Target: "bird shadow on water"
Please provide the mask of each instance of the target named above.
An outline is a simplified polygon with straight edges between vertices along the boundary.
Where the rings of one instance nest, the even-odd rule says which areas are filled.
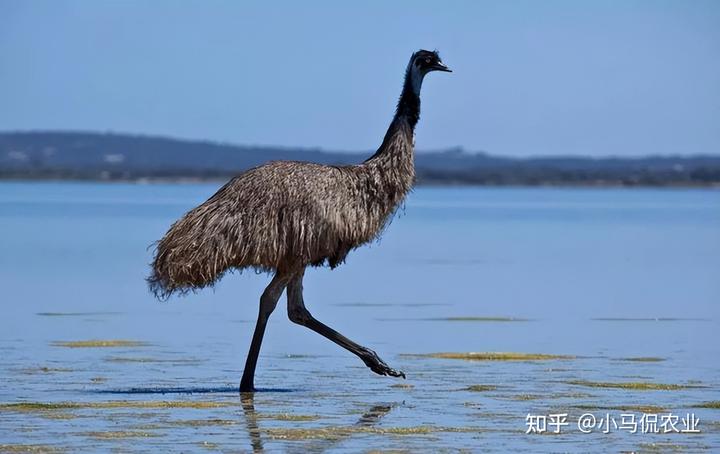
[[[210,387],[189,387],[143,387],[123,388],[99,390],[90,391],[99,394],[115,394],[119,395],[130,394],[134,395],[137,394],[220,394],[233,393],[240,394],[238,386]],[[264,389],[257,389],[255,393],[286,393],[299,391],[296,389],[272,388],[266,388]]]

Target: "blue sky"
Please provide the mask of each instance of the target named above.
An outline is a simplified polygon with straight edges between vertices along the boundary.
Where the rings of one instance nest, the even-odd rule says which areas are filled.
[[[514,156],[561,154],[619,155],[720,153],[720,1],[609,1],[286,2],[194,1],[0,1],[0,130],[57,129],[127,132],[238,143],[312,147],[353,151],[375,150],[391,118],[409,55],[418,48],[438,49],[454,74],[432,73],[423,85],[423,112],[417,131],[417,147],[424,150],[460,146],[467,150]]]

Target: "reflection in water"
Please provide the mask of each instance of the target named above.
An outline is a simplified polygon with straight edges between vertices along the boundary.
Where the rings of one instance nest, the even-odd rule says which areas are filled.
[[[245,422],[251,444],[252,450],[255,453],[264,452],[264,445],[262,437],[262,431],[259,426],[258,421],[258,414],[255,409],[254,401],[255,393],[241,393],[241,404],[245,418]],[[354,425],[357,427],[373,427],[399,403],[390,403],[374,405],[360,417]],[[307,452],[324,451],[329,449],[341,443],[352,435],[353,431],[348,431],[344,434],[338,432],[338,436],[331,439],[317,440],[309,445],[304,446],[303,451]]]
[[[254,393],[241,393],[241,404],[245,418],[246,425],[252,448],[254,453],[263,452],[263,443],[258,423],[258,416],[254,406]]]
[[[376,405],[372,407],[365,413],[361,417],[354,425],[362,427],[371,427],[375,425],[381,418],[391,411],[392,408],[398,404],[387,404],[385,405]]]

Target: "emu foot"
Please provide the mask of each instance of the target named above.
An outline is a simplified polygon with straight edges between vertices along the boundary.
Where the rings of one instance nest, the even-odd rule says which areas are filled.
[[[381,359],[378,356],[374,351],[368,349],[360,356],[363,361],[371,370],[377,374],[385,376],[401,377],[405,379],[405,375],[402,371],[398,371],[390,367]]]

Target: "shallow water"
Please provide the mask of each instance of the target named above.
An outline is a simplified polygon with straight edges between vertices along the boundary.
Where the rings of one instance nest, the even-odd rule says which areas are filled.
[[[353,356],[314,333],[288,322],[282,303],[270,321],[255,382],[263,391],[241,399],[236,391],[266,275],[229,275],[215,289],[162,303],[153,300],[143,284],[151,254],[148,248],[180,214],[211,195],[219,185],[167,185],[4,183],[0,185],[0,270],[3,315],[0,319],[0,451],[41,450],[154,452],[161,448],[188,451],[338,451],[467,449],[572,451],[645,450],[720,451],[720,410],[713,408],[720,399],[720,364],[717,337],[720,309],[720,192],[709,190],[467,189],[417,189],[380,242],[354,252],[342,268],[309,271],[305,281],[305,302],[317,318],[375,351],[392,366],[407,373],[407,381],[376,376]],[[700,433],[633,433],[610,426],[610,433],[581,433],[576,421],[584,412],[621,421],[621,414],[695,415]],[[560,434],[527,434],[526,416],[568,413]],[[503,352],[562,356],[558,358],[483,356],[474,360],[432,357],[436,353]]]

